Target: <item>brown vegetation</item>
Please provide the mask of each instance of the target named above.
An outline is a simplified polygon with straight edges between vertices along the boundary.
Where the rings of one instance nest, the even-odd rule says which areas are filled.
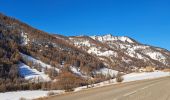
[[[116,81],[118,82],[122,82],[124,80],[121,73],[119,71],[118,74],[116,76]]]

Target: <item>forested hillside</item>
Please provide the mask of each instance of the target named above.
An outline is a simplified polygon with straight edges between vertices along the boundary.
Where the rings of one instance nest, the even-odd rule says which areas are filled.
[[[31,86],[25,86],[25,83],[29,83],[19,73],[19,69],[18,64],[23,63],[37,70],[41,71],[41,69],[39,63],[34,63],[31,61],[24,59],[23,58],[21,54],[22,53],[26,55],[30,56],[43,62],[53,67],[54,68],[60,69],[60,72],[53,71],[52,67],[51,69],[45,68],[44,72],[47,73],[52,80],[57,78],[61,75],[63,78],[62,74],[67,73],[73,74],[74,77],[78,77],[74,73],[70,71],[70,66],[74,66],[81,69],[86,76],[92,76],[93,69],[94,70],[99,69],[105,66],[104,65],[99,59],[97,59],[91,55],[80,49],[75,47],[72,45],[61,39],[59,39],[51,35],[44,32],[31,27],[30,26],[15,19],[10,17],[8,17],[2,14],[0,14],[0,66],[0,83],[2,91],[10,90],[25,89],[29,89],[33,87]],[[38,87],[33,89],[41,88],[39,87],[41,87],[38,82]],[[79,78],[80,80],[84,80],[83,78]],[[9,85],[7,84],[5,83],[9,83]]]

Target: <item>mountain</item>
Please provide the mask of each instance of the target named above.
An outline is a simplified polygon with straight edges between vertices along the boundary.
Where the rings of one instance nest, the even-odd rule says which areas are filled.
[[[90,54],[94,55],[95,56],[103,61],[107,67],[117,70],[122,71],[126,71],[130,72],[140,68],[142,67],[151,66],[155,67],[158,69],[160,69],[165,68],[170,66],[170,52],[167,50],[160,48],[142,44],[128,37],[122,36],[113,36],[110,34],[106,34],[108,35],[100,36],[81,36],[69,37],[70,41],[77,47],[82,49]]]
[[[121,37],[113,36],[110,34],[102,36],[70,36],[70,37],[54,34],[56,35],[50,34],[34,28],[14,18],[12,18],[2,14],[0,14],[0,91],[24,90],[29,89],[70,89],[75,87],[103,81],[111,78],[115,78],[115,76],[120,70],[123,74],[134,72],[138,72],[141,67],[153,66],[158,69],[168,68],[170,65],[170,51],[160,48],[142,44],[128,37]]]

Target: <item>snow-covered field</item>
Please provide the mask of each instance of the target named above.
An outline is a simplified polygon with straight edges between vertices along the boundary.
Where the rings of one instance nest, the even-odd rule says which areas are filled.
[[[12,92],[0,93],[0,100],[18,100],[22,97],[27,98],[28,100],[41,97],[47,96],[47,93],[50,91],[44,91],[39,90],[35,91],[24,91]],[[123,76],[124,80],[123,82],[127,82],[139,80],[150,79],[157,78],[161,77],[170,76],[170,72],[154,71],[156,72],[151,72],[145,73],[147,72],[139,73],[134,73],[128,74]],[[115,79],[111,79],[113,80],[101,82],[96,84],[95,83],[93,88],[105,86],[114,84],[118,84],[117,83]],[[81,91],[79,90],[87,89],[87,86],[85,86],[81,87],[75,88],[75,91],[73,92]],[[55,90],[57,91],[53,91],[56,92],[58,94],[64,93],[64,91],[62,90]]]
[[[10,92],[0,93],[0,100],[18,100],[22,98],[25,98],[26,100],[30,100],[41,97],[46,97],[47,95],[50,91],[35,90],[31,91],[20,91]],[[65,92],[61,90],[53,90],[55,91],[51,91],[54,92],[56,94],[60,94]]]

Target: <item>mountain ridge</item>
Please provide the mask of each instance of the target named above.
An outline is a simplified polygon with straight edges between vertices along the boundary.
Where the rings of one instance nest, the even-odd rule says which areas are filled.
[[[129,44],[134,44],[138,45],[137,47],[136,45],[136,50],[137,48],[138,47],[139,49],[140,45],[142,47],[143,46],[145,48],[149,48],[153,50],[153,49],[160,52],[161,51],[165,51],[167,55],[168,54],[169,55],[168,53],[170,52],[168,50],[156,47],[144,44],[142,44],[131,38],[123,36],[113,36],[110,34],[108,35],[107,33],[106,35],[100,36],[74,36],[76,37],[71,36],[71,38],[84,38],[82,37],[87,38],[88,37],[94,40],[96,40],[102,42],[106,42],[104,41],[109,42],[110,41],[114,42],[113,41],[117,42],[117,40],[123,42],[126,42],[124,43],[129,42],[131,43]],[[111,38],[109,39],[105,37],[109,37],[107,36],[112,37],[112,40],[111,39]],[[122,40],[122,39],[119,40],[118,38],[123,38],[123,41]],[[105,38],[107,39],[103,41],[103,38]],[[144,56],[149,56],[147,55],[151,56],[148,54]],[[85,43],[82,45],[87,45]],[[125,48],[121,48],[119,49],[123,49]],[[154,60],[157,58],[153,57],[154,58],[156,58]],[[127,49],[126,47],[125,49]]]

